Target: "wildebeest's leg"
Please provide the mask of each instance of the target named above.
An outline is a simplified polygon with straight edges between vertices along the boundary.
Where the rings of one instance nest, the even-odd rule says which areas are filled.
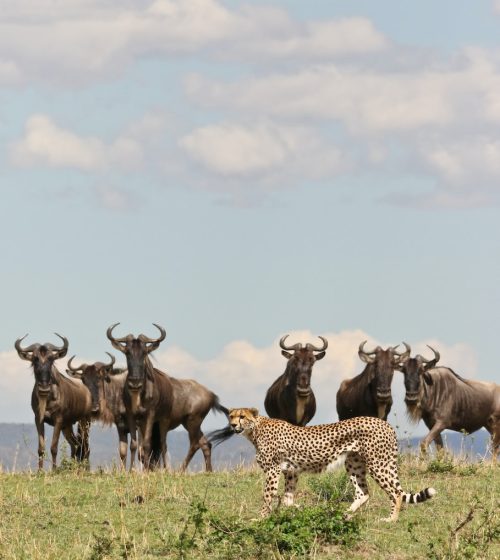
[[[349,512],[353,513],[359,509],[364,504],[369,500],[369,491],[366,479],[366,464],[359,454],[355,453],[348,453],[345,460],[345,468],[355,489],[355,499],[349,508]]]
[[[71,425],[67,425],[62,428],[62,432],[70,447],[71,457],[73,459],[75,459],[78,445],[78,438],[74,435],[73,430]]]
[[[43,469],[43,463],[45,451],[45,442],[44,421],[40,422],[36,417],[35,422],[38,435],[38,469],[41,470]]]
[[[62,426],[60,421],[56,421],[54,425],[52,441],[51,445],[52,467],[54,469],[56,469],[57,463],[56,464],[57,459],[58,445],[60,435]]]
[[[91,423],[90,420],[83,419],[78,422],[78,427],[76,439],[76,450],[75,455],[77,461],[88,461],[90,456],[90,448],[89,439]]]
[[[133,414],[127,414],[127,420],[129,429],[130,437],[130,465],[129,470],[132,471],[134,467],[135,459],[137,448],[137,428],[135,418]]]
[[[181,467],[181,472],[185,471],[189,463],[197,450],[201,448],[203,452],[205,460],[206,469],[207,473],[212,471],[211,458],[211,444],[206,439],[200,427],[201,425],[202,419],[198,417],[190,417],[183,424],[189,435],[190,447]]]
[[[153,415],[151,414],[146,417],[142,430],[142,439],[143,459],[144,467],[147,471],[149,468],[151,457],[151,442],[153,426]]]
[[[438,421],[432,427],[426,437],[422,440],[420,444],[421,451],[424,455],[427,451],[428,447],[432,441],[438,438],[442,448],[443,443],[440,434],[446,428],[442,423]],[[437,441],[436,443],[438,446],[439,444]]]
[[[298,473],[294,470],[288,470],[284,472],[285,484],[283,498],[283,506],[292,506],[294,502],[294,496],[297,483],[298,479]]]
[[[117,429],[119,441],[119,453],[122,470],[126,468],[127,449],[128,445],[128,430],[117,426]]]
[[[162,464],[164,469],[168,469],[167,454],[167,435],[169,428],[169,422],[163,420],[159,422],[160,449]]]
[[[500,450],[500,416],[492,415],[487,422],[486,428],[490,432],[491,436],[491,444],[492,462],[496,464]]]
[[[272,501],[276,498],[278,490],[279,478],[281,471],[280,466],[275,466],[270,468],[265,471],[266,478],[265,482],[264,495],[264,503],[261,510],[261,516],[267,516],[271,512],[272,508]]]

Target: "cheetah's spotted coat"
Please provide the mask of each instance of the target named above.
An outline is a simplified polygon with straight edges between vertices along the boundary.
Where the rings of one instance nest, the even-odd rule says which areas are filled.
[[[320,473],[345,457],[345,467],[355,488],[355,499],[348,511],[353,513],[369,499],[366,473],[368,472],[382,489],[390,496],[392,503],[391,516],[386,520],[393,521],[397,520],[402,502],[411,503],[423,502],[435,494],[434,488],[427,488],[415,494],[403,492],[398,476],[397,463],[398,446],[395,431],[386,421],[373,417],[357,417],[331,424],[301,427],[290,424],[285,421],[259,416],[256,408],[242,408],[229,410],[229,420],[231,429],[237,433],[243,433],[256,448],[256,460],[265,473],[264,504],[261,513],[266,516],[271,510],[273,500],[277,495],[280,474],[284,473],[285,483],[283,501],[284,505],[292,505],[298,476],[302,472]]]

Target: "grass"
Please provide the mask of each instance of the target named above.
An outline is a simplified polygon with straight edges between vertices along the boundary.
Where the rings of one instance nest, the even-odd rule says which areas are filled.
[[[400,476],[404,489],[416,491],[428,486],[436,488],[438,495],[424,504],[404,506],[398,523],[389,525],[379,519],[388,515],[390,501],[373,482],[370,486],[372,498],[349,524],[341,518],[351,498],[343,471],[317,476],[301,476],[297,498],[300,508],[284,508],[267,520],[255,520],[260,510],[263,479],[261,471],[256,469],[240,469],[224,472],[181,475],[163,472],[142,473],[96,472],[67,468],[57,472],[0,474],[0,558],[33,560],[176,559],[243,559],[330,558],[384,560],[414,559],[447,560],[473,559],[492,560],[500,557],[500,468],[481,463],[472,465],[445,459],[443,465],[436,465],[436,460],[422,460],[406,455],[400,464]]]

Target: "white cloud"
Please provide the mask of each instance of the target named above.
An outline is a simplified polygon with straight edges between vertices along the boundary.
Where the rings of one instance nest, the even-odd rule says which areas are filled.
[[[113,75],[136,58],[148,55],[190,53],[202,49],[205,54],[212,52],[220,56],[237,53],[242,56],[291,57],[297,56],[322,57],[354,52],[379,50],[385,46],[385,40],[368,20],[360,18],[302,24],[292,21],[283,9],[248,6],[234,10],[215,0],[158,0],[151,2],[124,2],[117,0],[102,2],[65,2],[45,0],[41,2],[6,3],[0,27],[0,51],[20,69],[26,80],[35,80],[77,83],[93,78]]]
[[[341,161],[340,151],[336,148],[328,145],[314,130],[304,127],[279,125],[269,122],[262,122],[257,124],[247,125],[229,123],[206,126],[195,130],[180,140],[181,147],[195,160],[203,164],[208,170],[226,176],[241,176],[261,174],[285,169],[295,176],[298,169],[302,170],[301,175],[321,174],[321,170],[326,173],[339,169]]]
[[[10,145],[10,160],[15,165],[25,167],[37,165],[45,165],[51,167],[74,167],[86,171],[90,171],[114,167],[124,167],[130,169],[140,164],[143,156],[141,148],[135,140],[125,137],[118,137],[114,142],[107,144],[95,137],[81,137],[72,132],[59,127],[47,115],[34,115],[26,122],[24,138]]]
[[[455,78],[445,74],[375,73],[362,68],[355,69],[334,65],[323,65],[287,74],[278,74],[230,83],[226,83],[207,80],[198,75],[192,75],[186,79],[186,93],[202,105],[224,107],[240,112],[246,112],[297,119],[329,119],[343,122],[349,130],[373,132],[408,130],[430,125],[442,126],[451,122],[456,116],[449,96],[451,83]]]

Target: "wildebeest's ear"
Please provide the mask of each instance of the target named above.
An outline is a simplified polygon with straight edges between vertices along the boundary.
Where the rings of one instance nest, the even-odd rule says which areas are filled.
[[[426,371],[423,374],[424,381],[429,385],[433,385],[433,379],[431,375]]]
[[[285,358],[289,359],[291,358],[293,354],[290,353],[284,350],[282,350],[282,354]]]
[[[67,373],[69,377],[79,379],[81,380],[82,378],[82,372],[80,371],[73,371],[69,369],[66,369],[66,373]]]
[[[251,414],[255,417],[259,415],[259,412],[257,408],[250,408],[249,410]]]
[[[106,376],[105,374],[104,380],[108,383],[112,382],[111,381],[111,378],[109,374],[107,374]]]
[[[326,352],[324,351],[322,352],[318,352],[320,353],[315,354],[315,358],[316,360],[320,360],[325,356]]]

